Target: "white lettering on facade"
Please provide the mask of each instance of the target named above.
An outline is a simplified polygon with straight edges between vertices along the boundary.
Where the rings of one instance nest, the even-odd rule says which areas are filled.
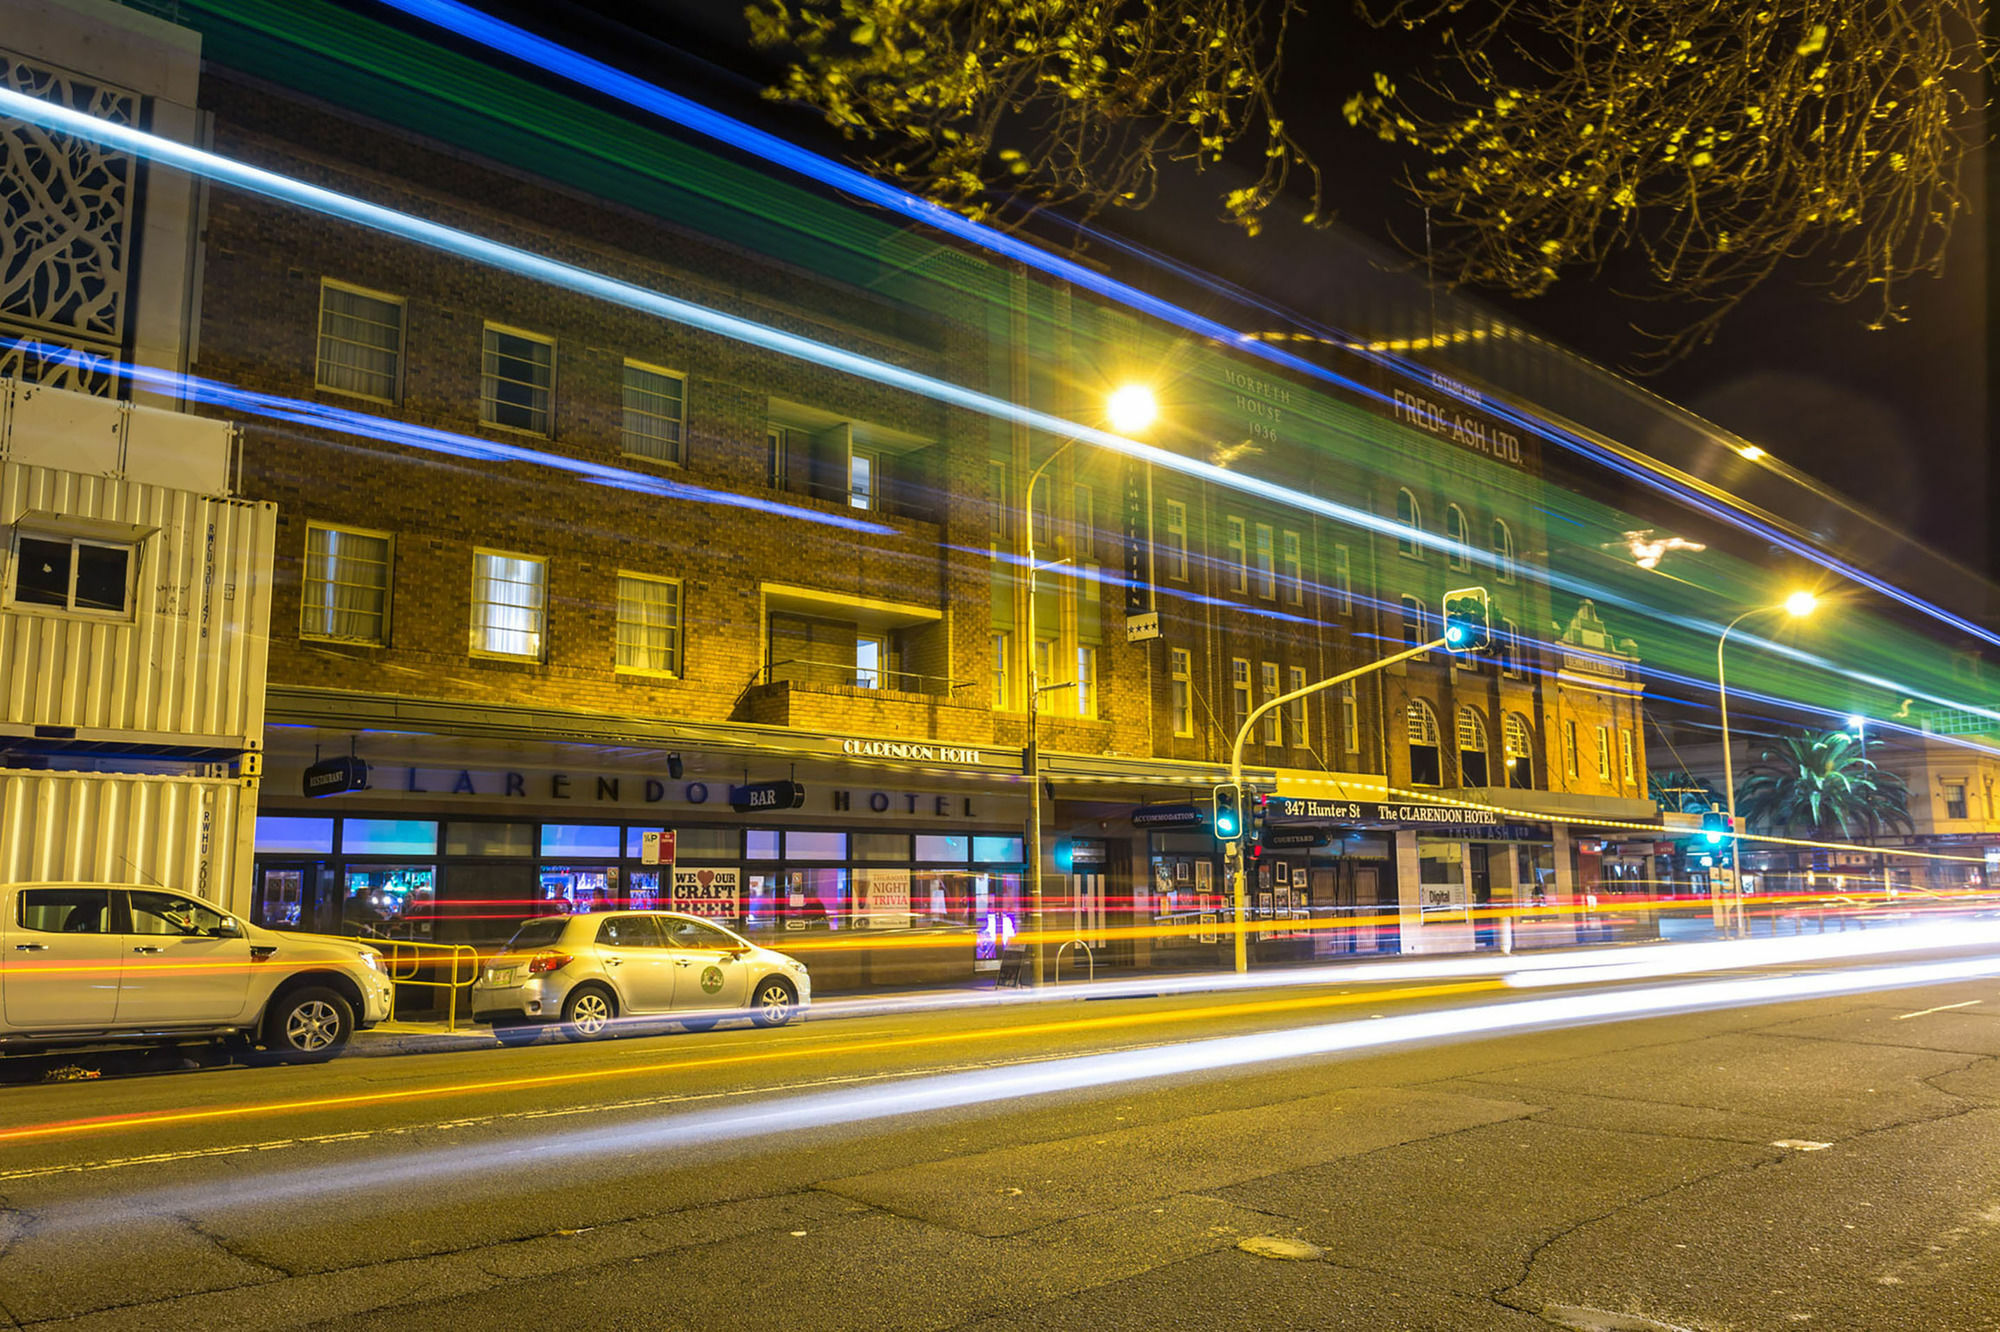
[[[974,749],[890,741],[867,741],[850,739],[842,742],[842,754],[853,756],[974,765],[982,762],[981,751]]]
[[[1466,448],[1515,465],[1524,464],[1520,436],[1474,417],[1461,415],[1436,402],[1401,389],[1394,389],[1391,394],[1394,420],[1417,427]]]

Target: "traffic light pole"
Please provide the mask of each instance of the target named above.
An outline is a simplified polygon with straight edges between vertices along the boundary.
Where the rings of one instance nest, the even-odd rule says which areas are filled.
[[[1447,638],[1441,637],[1356,669],[1291,691],[1271,699],[1251,711],[1235,737],[1231,752],[1230,783],[1240,792],[1242,784],[1242,756],[1245,742],[1258,721],[1268,712],[1313,693],[1332,687],[1447,646]],[[1248,971],[1247,937],[1248,921],[1242,830],[1239,826],[1239,836],[1227,844],[1231,870],[1235,924],[1235,970],[1240,973]]]

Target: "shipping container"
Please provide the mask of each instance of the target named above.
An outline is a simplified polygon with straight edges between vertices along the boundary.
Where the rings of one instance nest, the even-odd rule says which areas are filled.
[[[162,887],[192,893],[240,915],[247,913],[257,794],[255,779],[37,771],[0,769],[0,882],[76,881]]]
[[[221,422],[0,380],[0,520],[7,524],[4,608],[0,608],[0,725],[18,735],[39,727],[75,728],[74,740],[235,752],[261,742],[276,523],[276,507],[225,496],[235,445],[235,428]],[[65,595],[60,559],[23,562],[23,552],[59,551],[74,542],[76,575]],[[98,587],[86,588],[82,574],[87,560],[97,560]],[[124,603],[115,610],[117,571],[125,570]]]

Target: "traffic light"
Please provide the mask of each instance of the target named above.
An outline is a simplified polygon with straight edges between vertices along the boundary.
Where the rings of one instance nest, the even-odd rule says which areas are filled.
[[[1735,848],[1729,815],[1719,810],[1712,810],[1702,815],[1702,844],[1706,853],[1704,859],[1709,865],[1734,868]]]
[[[1467,587],[1447,592],[1443,599],[1443,637],[1446,650],[1453,652],[1470,652],[1482,650],[1490,645],[1492,640],[1488,592],[1482,587]]]
[[[1261,792],[1252,792],[1246,797],[1247,857],[1252,860],[1260,860],[1264,852],[1265,828],[1268,809],[1269,796]]]
[[[1241,788],[1234,784],[1225,783],[1215,786],[1212,797],[1212,831],[1218,841],[1226,844],[1235,842],[1242,836],[1243,828]]]

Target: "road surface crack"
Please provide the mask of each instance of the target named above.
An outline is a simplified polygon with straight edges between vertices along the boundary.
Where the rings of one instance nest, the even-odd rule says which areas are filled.
[[[278,1264],[256,1257],[245,1251],[239,1245],[217,1232],[208,1228],[190,1214],[177,1212],[167,1214],[198,1237],[208,1242],[229,1258],[276,1274],[280,1279],[294,1277],[297,1273]]]

